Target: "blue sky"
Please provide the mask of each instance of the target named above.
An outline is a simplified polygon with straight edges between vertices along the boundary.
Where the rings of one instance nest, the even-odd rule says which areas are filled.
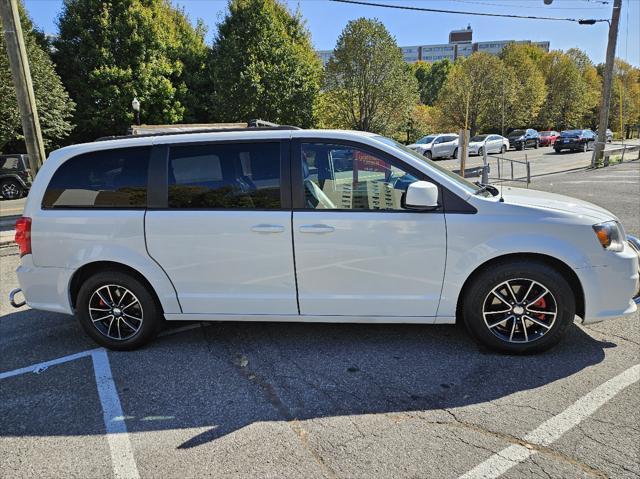
[[[582,48],[597,63],[604,61],[608,28],[607,23],[601,23],[591,26],[581,26],[576,23],[472,16],[415,12],[333,3],[326,0],[286,0],[292,10],[300,9],[310,31],[314,45],[318,49],[333,49],[338,36],[348,21],[360,17],[378,18],[382,21],[401,46],[435,43],[446,43],[450,29],[464,28],[470,23],[474,31],[474,41],[503,40],[550,40],[552,49]],[[543,0],[386,0],[379,2],[445,9],[497,13],[578,18],[610,18],[613,0],[554,0],[551,6],[544,5]],[[640,65],[640,0],[623,0],[623,11],[621,19],[617,55],[635,65]],[[208,40],[212,40],[215,35],[217,23],[224,17],[227,0],[171,0],[173,4],[182,6],[192,21],[201,17],[209,27]],[[62,0],[25,0],[26,7],[34,22],[47,33],[57,33],[56,20],[62,9]]]

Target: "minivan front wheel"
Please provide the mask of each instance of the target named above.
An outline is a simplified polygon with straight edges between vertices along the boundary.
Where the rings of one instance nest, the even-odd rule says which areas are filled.
[[[141,346],[153,338],[161,325],[162,317],[161,311],[153,295],[143,283],[133,276],[119,271],[105,271],[92,276],[84,282],[78,293],[76,308],[77,316],[83,329],[95,342],[104,347],[114,350],[131,350]]]
[[[485,346],[505,353],[522,354],[541,352],[555,345],[562,337],[575,316],[575,299],[570,285],[559,272],[547,264],[533,261],[519,260],[518,261],[499,263],[488,267],[475,277],[469,287],[464,299],[463,312],[465,323],[471,334]]]

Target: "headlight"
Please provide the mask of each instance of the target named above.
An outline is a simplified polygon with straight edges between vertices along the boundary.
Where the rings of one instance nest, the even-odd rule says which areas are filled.
[[[619,223],[615,221],[610,221],[594,225],[593,226],[594,231],[603,248],[610,251],[619,252],[624,249],[624,233]]]

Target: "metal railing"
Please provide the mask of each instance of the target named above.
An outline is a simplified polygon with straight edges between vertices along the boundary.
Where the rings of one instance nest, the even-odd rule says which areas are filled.
[[[492,183],[515,182],[520,183],[524,183],[528,186],[531,181],[531,168],[526,153],[524,160],[511,159],[496,155],[488,155],[485,150],[483,153],[483,166],[481,172],[481,182],[485,184]],[[495,161],[497,176],[490,176],[491,170],[491,165],[490,161]],[[519,177],[519,170],[524,169],[524,175]]]
[[[596,142],[596,144],[604,144],[604,148],[602,152],[602,162],[601,165],[596,156],[596,149],[594,148],[592,155],[591,166],[594,168],[600,166],[608,167],[611,161],[611,157],[620,155],[620,162],[625,161],[625,153],[629,152],[638,151],[638,155],[634,158],[627,155],[627,159],[636,160],[640,160],[640,144],[610,143]],[[608,144],[612,146],[612,148],[607,149]]]

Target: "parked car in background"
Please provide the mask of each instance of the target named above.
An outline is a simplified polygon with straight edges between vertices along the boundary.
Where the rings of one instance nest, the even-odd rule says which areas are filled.
[[[554,149],[556,153],[560,153],[565,150],[586,152],[594,148],[597,138],[594,132],[588,129],[578,129],[574,130],[568,130],[562,131],[559,139],[554,144]]]
[[[469,144],[469,155],[483,155],[486,149],[487,154],[496,153],[503,153],[507,151],[509,147],[509,140],[500,135],[492,134],[478,135],[471,138]]]
[[[34,182],[15,233],[21,259],[16,273],[27,304],[34,309],[76,315],[85,332],[102,346],[117,350],[135,349],[149,341],[166,321],[258,321],[452,324],[459,320],[486,347],[510,353],[533,353],[555,345],[579,316],[587,324],[635,312],[638,298],[638,240],[625,235],[624,229],[612,212],[580,200],[534,190],[474,184],[392,139],[366,132],[288,129],[280,128],[154,136],[141,135],[71,146],[52,152]],[[59,328],[51,334],[76,334],[72,328]],[[10,291],[10,304],[19,307],[15,297],[21,289]]]
[[[550,131],[543,131],[539,133],[539,146],[553,146],[556,140],[560,137],[560,133],[551,129]]]
[[[31,187],[31,178],[30,171],[28,167],[28,156],[24,154],[15,154],[11,155],[0,155],[0,196],[5,199],[17,199],[26,195]]]
[[[538,148],[539,144],[539,136],[538,132],[534,129],[517,129],[510,132],[507,136],[511,147],[517,150],[522,150],[528,147]]]
[[[429,135],[422,138],[415,143],[407,146],[411,149],[422,154],[429,159],[450,158],[457,156],[458,146],[458,135],[453,133],[441,134]]]

